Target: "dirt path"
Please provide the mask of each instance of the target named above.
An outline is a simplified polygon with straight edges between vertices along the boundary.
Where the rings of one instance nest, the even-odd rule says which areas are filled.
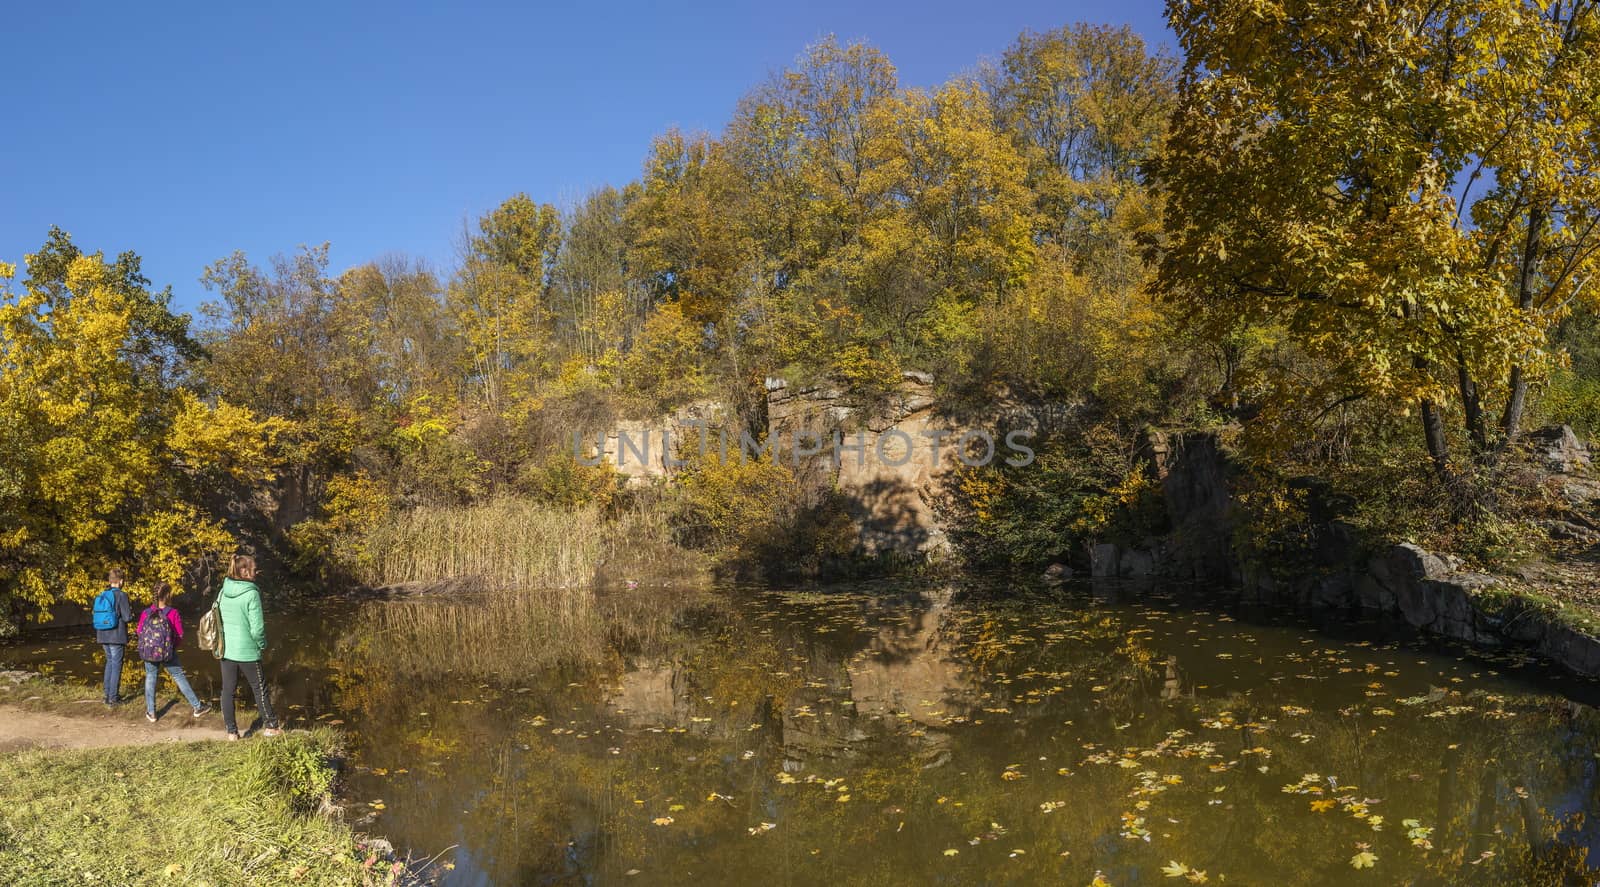
[[[0,704],[0,755],[35,748],[83,748],[225,739],[219,716],[214,711],[197,720],[192,718],[186,705],[172,706],[156,724],[150,724],[141,717],[136,720],[107,715],[99,710],[101,703],[92,701],[84,704],[85,713],[81,715],[29,710]]]

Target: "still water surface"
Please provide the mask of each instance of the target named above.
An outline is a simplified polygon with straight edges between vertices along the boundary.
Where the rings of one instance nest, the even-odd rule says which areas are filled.
[[[1469,656],[1367,626],[1342,636],[1291,622],[1202,609],[1155,591],[1111,588],[991,593],[936,584],[793,594],[759,590],[634,592],[587,602],[540,595],[327,602],[269,614],[268,670],[290,727],[334,723],[351,734],[352,760],[344,788],[353,820],[416,855],[453,862],[444,884],[1091,884],[1453,884],[1596,883],[1582,858],[1598,835],[1583,815],[1596,807],[1600,718],[1582,702],[1598,695],[1594,683],[1546,675],[1516,658]],[[0,661],[96,682],[95,647],[77,633],[49,633],[0,649]],[[184,659],[202,695],[219,684],[209,654],[188,650]]]

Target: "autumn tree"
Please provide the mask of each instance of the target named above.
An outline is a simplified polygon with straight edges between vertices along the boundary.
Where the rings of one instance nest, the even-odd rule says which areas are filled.
[[[539,204],[519,193],[480,219],[476,230],[467,234],[462,250],[462,265],[448,291],[447,301],[454,321],[465,340],[471,376],[479,397],[492,411],[500,411],[530,397],[539,378],[550,374],[549,297],[552,272],[562,237],[560,212],[548,204]]]
[[[963,358],[975,352],[981,338],[978,309],[1000,303],[1027,279],[1035,259],[1033,196],[1026,184],[1026,163],[1011,139],[996,129],[989,97],[973,82],[955,81],[935,93],[909,91],[874,108],[881,134],[868,149],[870,167],[862,186],[882,196],[863,222],[859,277],[863,281],[857,303],[867,319],[920,364],[956,375],[965,371]]]
[[[554,265],[551,310],[556,336],[567,356],[575,356],[586,365],[600,364],[613,349],[619,355],[624,352],[654,307],[654,296],[636,267],[633,249],[636,238],[629,208],[638,200],[642,189],[636,184],[623,189],[607,187],[596,190],[566,214],[566,235]]]
[[[347,270],[336,282],[339,314],[348,315],[348,321],[337,325],[349,336],[341,349],[348,374],[365,379],[366,396],[373,406],[387,406],[387,412],[415,413],[425,401],[430,412],[449,411],[457,393],[460,344],[445,309],[443,288],[435,275],[421,263],[398,256],[391,256]]]
[[[1397,411],[1415,411],[1436,472],[1447,479],[1453,472],[1448,422],[1485,461],[1517,439],[1529,389],[1555,360],[1546,335],[1588,290],[1600,253],[1600,179],[1594,166],[1600,145],[1600,7],[1584,0],[1539,3],[1478,0],[1351,5],[1289,0],[1242,4],[1196,0],[1167,7],[1184,53],[1179,103],[1164,154],[1154,166],[1167,201],[1166,241],[1160,276],[1162,291],[1212,337],[1228,336],[1244,325],[1275,325],[1323,369],[1310,378],[1282,379],[1263,403],[1269,420],[1313,421],[1338,404],[1363,399]]]
[[[27,257],[22,291],[11,290],[16,266],[0,263],[0,432],[8,455],[0,469],[0,594],[38,613],[56,601],[85,602],[103,586],[105,569],[114,564],[128,565],[142,585],[156,579],[179,583],[193,566],[225,551],[234,541],[220,520],[207,510],[206,478],[226,477],[246,488],[270,477],[278,422],[261,422],[246,408],[204,401],[177,385],[201,351],[188,332],[188,317],[171,312],[169,292],[151,293],[137,256],[126,252],[114,262],[81,251],[63,231],[52,230],[44,249]]]

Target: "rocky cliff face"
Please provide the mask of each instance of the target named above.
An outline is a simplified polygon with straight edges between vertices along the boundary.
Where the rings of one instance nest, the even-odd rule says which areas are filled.
[[[1462,569],[1460,560],[1409,544],[1386,545],[1375,552],[1361,548],[1349,527],[1332,520],[1316,534],[1323,541],[1311,558],[1319,567],[1287,580],[1238,557],[1230,465],[1214,433],[1186,432],[1172,435],[1149,434],[1141,447],[1150,470],[1160,482],[1172,529],[1168,535],[1136,545],[1104,543],[1094,547],[1091,562],[1093,576],[1109,578],[1171,577],[1236,589],[1245,601],[1315,609],[1360,608],[1394,616],[1423,631],[1484,646],[1523,645],[1581,674],[1600,675],[1600,641],[1535,610],[1513,594],[1492,594],[1506,579]],[[1569,502],[1586,507],[1600,500],[1600,482],[1589,476],[1590,457],[1587,447],[1566,427],[1536,431],[1528,436],[1535,459],[1542,463]]]
[[[950,544],[935,509],[961,465],[1024,457],[1008,445],[1007,434],[1036,432],[1049,418],[1009,397],[999,396],[984,407],[959,416],[936,399],[931,375],[906,371],[897,389],[880,403],[864,405],[827,386],[798,387],[778,378],[767,381],[768,430],[790,454],[793,441],[822,451],[792,461],[802,483],[814,489],[836,491],[846,499],[860,533],[860,547],[864,553],[927,556],[948,553]],[[1029,440],[1020,437],[1014,442],[1026,446]]]
[[[870,411],[848,401],[842,392],[825,386],[796,387],[780,379],[768,380],[768,430],[786,449],[801,484],[816,490],[836,490],[845,497],[860,533],[860,548],[869,555],[889,553],[927,555],[947,552],[949,543],[933,509],[957,463],[954,447],[947,443],[936,451],[930,444],[935,436],[959,431],[936,411],[930,377],[907,372],[900,388],[881,406]],[[819,453],[794,457],[797,442],[800,450],[819,448]]]
[[[1006,445],[1007,432],[1036,430],[1042,423],[1036,413],[1002,397],[974,415],[955,416],[937,402],[931,375],[907,371],[895,391],[882,400],[867,405],[828,385],[794,385],[777,378],[766,380],[766,442],[775,458],[792,468],[804,489],[840,494],[859,531],[859,548],[865,555],[938,556],[948,552],[950,544],[934,508],[961,463],[961,444],[966,441],[969,462],[982,458],[997,460],[1019,455]],[[601,435],[592,432],[577,444],[584,459],[603,459],[635,485],[670,480],[680,459],[704,444],[711,452],[725,451],[736,458],[741,451],[741,431],[726,404],[703,400],[654,419],[619,421]],[[748,442],[751,450],[760,446],[762,434]]]
[[[632,485],[646,484],[658,479],[667,480],[676,472],[676,463],[703,445],[714,452],[719,446],[718,431],[727,434],[730,428],[730,412],[725,404],[711,399],[689,403],[668,415],[645,420],[620,420],[604,431],[604,436],[591,435],[580,442],[586,458],[598,457],[610,465]],[[595,445],[598,441],[601,445],[597,453]]]

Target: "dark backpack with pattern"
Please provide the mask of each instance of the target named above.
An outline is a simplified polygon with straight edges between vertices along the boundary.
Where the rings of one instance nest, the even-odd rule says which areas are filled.
[[[149,662],[162,663],[171,659],[175,651],[175,642],[173,628],[167,617],[170,608],[152,608],[145,615],[144,626],[139,630],[137,650],[142,660]]]

